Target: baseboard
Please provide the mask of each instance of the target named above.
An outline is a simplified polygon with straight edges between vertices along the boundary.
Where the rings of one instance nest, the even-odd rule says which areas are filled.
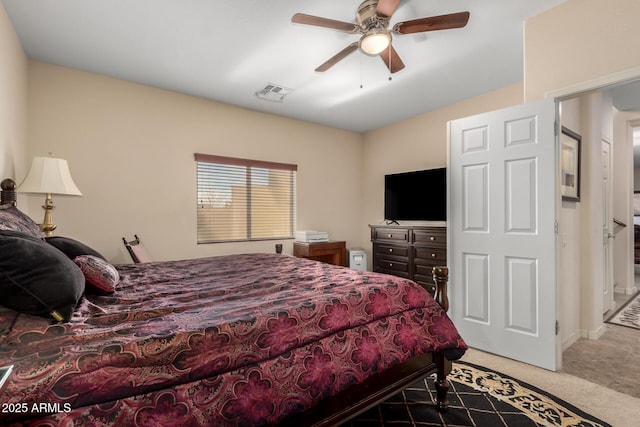
[[[606,328],[604,324],[602,324],[595,330],[581,330],[581,337],[586,338],[592,340],[596,340],[600,338],[605,332]]]
[[[581,338],[581,336],[580,331],[575,331],[574,333],[570,334],[570,336],[563,340],[561,346],[562,352],[563,352],[571,346]]]
[[[627,295],[634,295],[638,292],[638,288],[635,286],[631,287],[629,287],[623,288],[615,287],[614,289],[614,293],[618,294]]]

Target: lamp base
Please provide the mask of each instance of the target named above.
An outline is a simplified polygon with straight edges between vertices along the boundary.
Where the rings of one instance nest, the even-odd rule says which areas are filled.
[[[53,231],[58,227],[53,223],[52,216],[52,212],[55,207],[52,201],[52,195],[49,193],[47,193],[45,203],[42,207],[45,211],[44,219],[42,224],[40,224],[40,228],[44,233],[46,237],[50,237],[53,235]]]

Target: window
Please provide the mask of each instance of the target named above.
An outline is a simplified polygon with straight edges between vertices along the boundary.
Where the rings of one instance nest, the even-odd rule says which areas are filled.
[[[297,166],[295,165],[201,154],[195,153],[197,168],[197,243],[204,243],[238,241],[261,240],[293,237],[295,224],[295,181]]]

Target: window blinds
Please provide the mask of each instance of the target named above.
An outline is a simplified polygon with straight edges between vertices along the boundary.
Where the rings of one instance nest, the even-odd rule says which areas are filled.
[[[295,223],[295,178],[297,169],[296,165],[202,154],[196,153],[195,158],[197,165],[197,242],[204,243],[289,238],[293,238]]]

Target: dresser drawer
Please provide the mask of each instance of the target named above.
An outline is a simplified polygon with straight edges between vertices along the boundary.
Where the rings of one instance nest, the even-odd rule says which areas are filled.
[[[415,266],[415,273],[414,271],[415,277],[420,276],[422,280],[426,281],[430,283],[434,283],[433,278],[433,267],[445,265],[442,263],[433,263],[431,264],[425,264],[421,265],[417,264]]]
[[[423,264],[427,263],[429,265],[446,265],[446,258],[447,252],[445,247],[413,247],[414,253],[414,259],[417,264]]]
[[[412,243],[419,245],[435,246],[442,247],[446,247],[446,229],[442,228],[427,228],[429,229],[417,230],[413,230],[412,235]]]
[[[374,240],[386,240],[401,241],[408,242],[409,229],[399,228],[374,228],[373,231],[373,236],[372,236]]]
[[[382,257],[387,256],[391,256],[408,257],[409,253],[409,248],[406,246],[386,244],[375,244],[375,251],[376,255]]]
[[[385,258],[377,258],[376,260],[375,271],[382,272],[388,272],[392,274],[403,273],[408,274],[409,270],[407,262],[394,260]]]

